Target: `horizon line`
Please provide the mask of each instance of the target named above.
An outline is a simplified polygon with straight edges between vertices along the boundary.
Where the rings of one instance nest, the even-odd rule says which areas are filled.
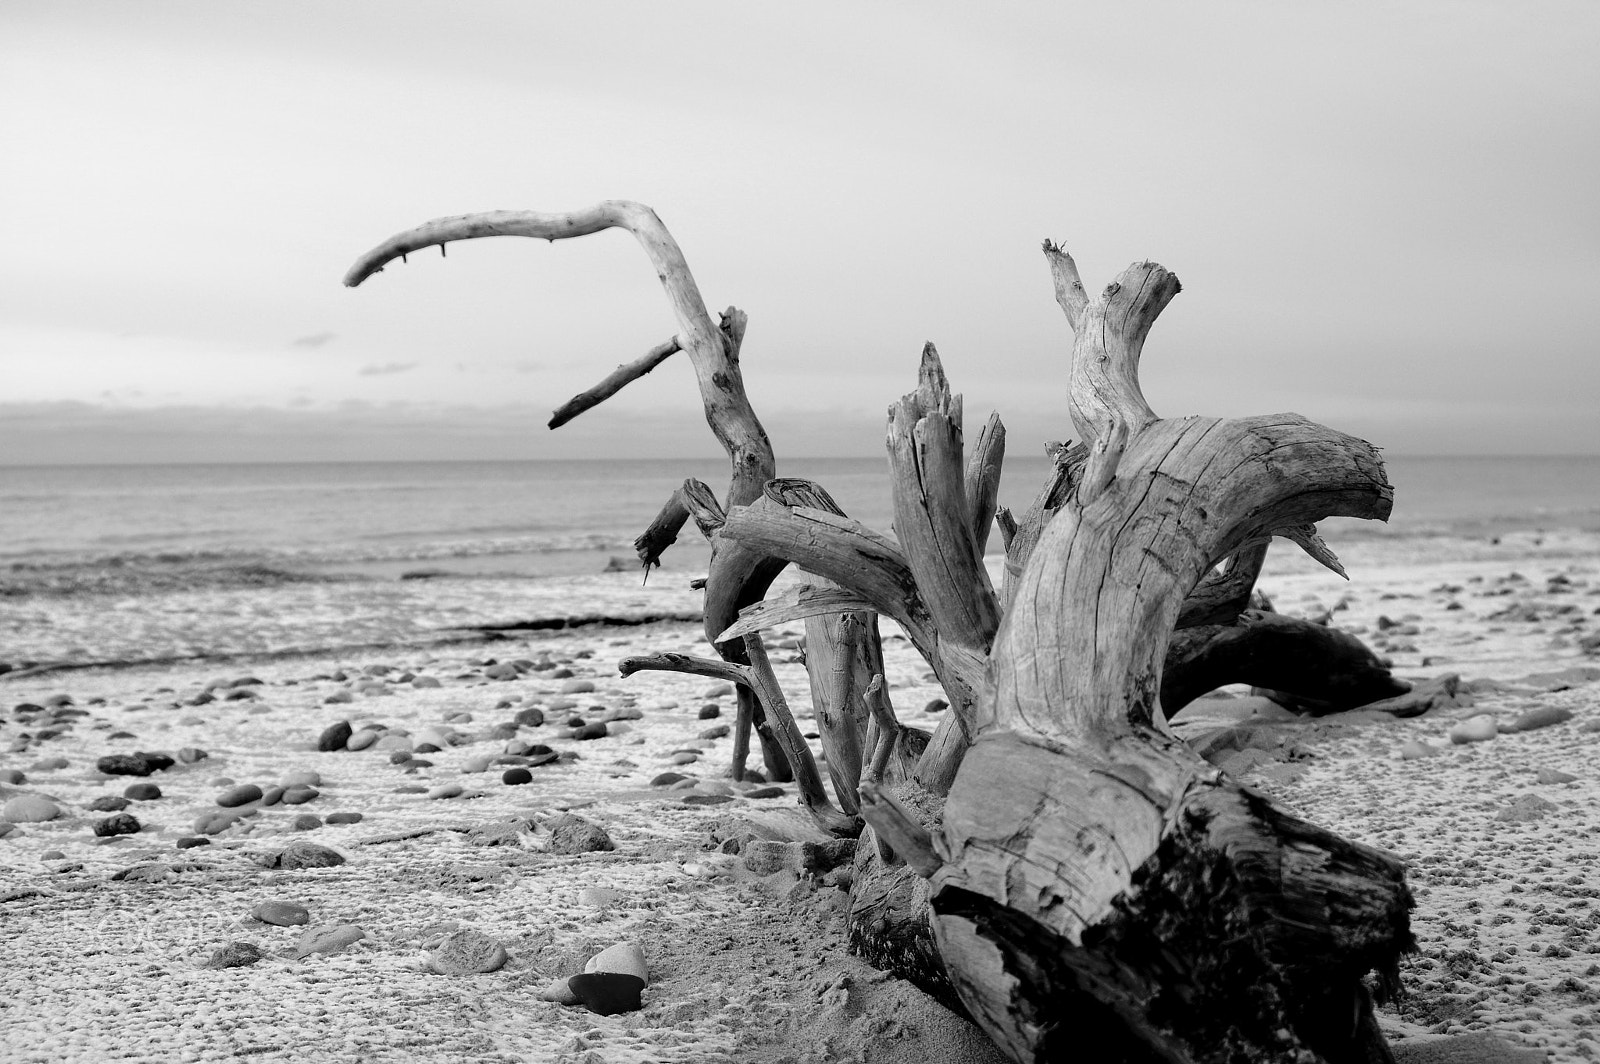
[[[644,455],[598,457],[434,458],[342,458],[282,460],[252,459],[219,460],[10,462],[0,457],[0,469],[102,468],[107,467],[236,466],[260,466],[430,464],[442,465],[606,462],[610,463],[639,462],[651,463],[725,461],[726,455],[705,454],[672,456]],[[1383,450],[1385,457],[1412,459],[1557,459],[1600,459],[1600,452],[1412,452]],[[849,455],[798,455],[778,458],[777,462],[887,460],[885,454],[853,454]],[[1006,459],[1049,461],[1047,454],[1033,455],[1008,455]]]

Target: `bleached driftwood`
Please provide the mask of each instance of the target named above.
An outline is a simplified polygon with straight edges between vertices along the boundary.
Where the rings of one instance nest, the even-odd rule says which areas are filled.
[[[1337,640],[1246,611],[1271,536],[1284,536],[1342,575],[1313,522],[1330,515],[1386,518],[1392,497],[1375,448],[1291,414],[1235,419],[1159,419],[1139,390],[1139,357],[1150,327],[1180,286],[1162,266],[1139,262],[1092,298],[1065,250],[1045,244],[1056,295],[1075,337],[1066,407],[1082,444],[1053,446],[1054,472],[1021,517],[997,505],[1005,428],[991,417],[965,458],[961,409],[931,344],[924,351],[916,389],[891,408],[888,437],[897,542],[846,518],[819,485],[772,479],[773,455],[737,374],[745,317],[731,308],[713,325],[675,244],[649,208],[616,200],[570,215],[503,212],[442,220],[398,236],[359,261],[346,283],[356,283],[399,254],[455,239],[498,234],[564,238],[615,226],[633,231],[657,268],[680,319],[678,342],[696,366],[709,423],[731,458],[732,482],[724,502],[693,480],[676,489],[637,546],[649,566],[691,517],[713,545],[704,625],[721,659],[662,654],[625,661],[621,670],[668,669],[735,681],[741,703],[733,775],[742,774],[744,742],[754,727],[774,773],[794,772],[804,806],[835,835],[867,827],[857,853],[850,917],[851,947],[870,962],[894,969],[974,1018],[1014,1061],[1056,1061],[1090,1050],[1097,1059],[1168,1061],[1380,1061],[1388,1058],[1362,977],[1375,970],[1386,984],[1409,941],[1409,895],[1397,860],[1287,816],[1221,774],[1166,730],[1161,710],[1218,678],[1284,679],[1260,652],[1293,642],[1302,672],[1344,701],[1384,687],[1377,670]],[[892,617],[931,666],[951,705],[934,736],[900,725],[888,700],[875,615]],[[837,805],[833,803],[767,658],[759,631],[804,620],[812,698]],[[573,401],[586,409],[672,353],[663,345]],[[997,594],[982,561],[992,521],[1006,546],[1005,579]],[[790,562],[814,574],[812,584],[763,602],[773,577]]]

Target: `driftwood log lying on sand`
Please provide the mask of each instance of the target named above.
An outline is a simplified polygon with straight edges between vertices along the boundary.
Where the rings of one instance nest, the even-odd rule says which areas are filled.
[[[572,214],[504,212],[439,220],[399,235],[360,259],[346,280],[355,285],[397,256],[447,241],[502,234],[558,239],[620,226],[639,238],[668,291],[683,331],[563,409],[585,410],[680,348],[694,361],[709,421],[734,467],[725,501],[693,481],[678,489],[638,545],[649,566],[692,515],[714,546],[706,590],[706,632],[720,658],[656,655],[623,663],[726,677],[740,684],[740,734],[757,729],[771,770],[795,773],[807,808],[826,831],[861,835],[850,919],[854,948],[963,1008],[1013,1060],[1380,1061],[1389,1057],[1373,1018],[1366,975],[1392,986],[1397,956],[1410,947],[1409,895],[1398,860],[1285,815],[1211,766],[1168,732],[1162,710],[1244,663],[1261,681],[1285,679],[1257,650],[1271,643],[1305,647],[1289,680],[1329,702],[1395,693],[1343,644],[1243,613],[1271,536],[1285,536],[1337,570],[1312,523],[1330,515],[1386,518],[1392,496],[1374,447],[1291,414],[1234,419],[1156,417],[1138,387],[1138,360],[1148,330],[1180,285],[1162,266],[1139,262],[1093,298],[1062,248],[1044,245],[1057,296],[1075,336],[1066,404],[1082,444],[1056,448],[1054,473],[1020,518],[996,506],[1005,430],[993,417],[966,456],[962,410],[931,344],[924,350],[916,389],[891,408],[887,441],[894,493],[895,539],[852,522],[817,484],[776,479],[771,448],[746,399],[737,364],[745,317],[731,309],[713,325],[676,244],[650,209],[617,200]],[[882,677],[876,617],[891,617],[931,665],[951,705],[933,736],[898,724]],[[760,631],[773,624],[805,619],[811,689],[832,785],[831,797],[766,662]],[[996,590],[982,561],[991,522],[1006,542],[1005,578]],[[810,585],[764,600],[773,577],[790,562],[815,576]],[[1318,687],[1318,670],[1348,678]]]

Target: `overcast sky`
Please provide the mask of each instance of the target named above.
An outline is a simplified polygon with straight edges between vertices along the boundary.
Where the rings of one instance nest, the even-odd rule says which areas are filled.
[[[356,255],[395,232],[436,216],[500,208],[567,210],[618,197],[650,203],[679,240],[714,312],[731,303],[749,312],[745,380],[780,455],[880,454],[885,407],[912,386],[921,343],[934,340],[973,423],[998,408],[1022,454],[1072,434],[1064,403],[1069,337],[1038,245],[1050,236],[1073,252],[1092,291],[1140,258],[1164,263],[1185,285],[1146,345],[1142,380],[1157,413],[1229,415],[1296,410],[1401,453],[1600,453],[1600,4],[1581,2],[1023,4],[370,2],[0,2],[0,462],[714,455],[683,356],[554,434],[543,425],[553,407],[677,331],[665,297],[637,244],[620,231],[569,241],[483,240],[415,257],[350,290],[339,279]]]

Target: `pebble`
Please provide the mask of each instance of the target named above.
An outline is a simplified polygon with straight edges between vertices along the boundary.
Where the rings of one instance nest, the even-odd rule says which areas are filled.
[[[680,765],[685,765],[695,763],[699,758],[699,754],[687,751],[680,751],[671,756],[672,763]]]
[[[699,710],[697,716],[699,720],[715,719],[721,716],[721,712],[720,707],[715,704],[705,704]]]
[[[131,800],[144,801],[160,799],[162,795],[160,788],[154,783],[136,783],[128,786],[124,791],[124,797]]]
[[[579,904],[601,910],[606,910],[612,908],[622,900],[623,895],[620,891],[604,887],[587,887],[579,892],[578,898]]]
[[[286,789],[282,796],[282,803],[290,805],[303,804],[317,798],[320,793],[315,787],[304,785],[297,785]]]
[[[1442,752],[1439,748],[1425,742],[1417,740],[1409,740],[1400,747],[1399,756],[1401,760],[1412,760],[1437,755]]]
[[[260,804],[264,807],[270,807],[278,804],[281,802],[286,791],[285,787],[274,785],[264,789]]]
[[[1495,738],[1499,731],[1496,718],[1488,714],[1481,714],[1465,719],[1449,729],[1448,735],[1452,743],[1461,744],[1485,741]]]
[[[329,814],[324,821],[329,825],[343,825],[359,823],[365,818],[363,813],[351,811],[342,811]]]
[[[41,760],[32,766],[32,771],[48,772],[70,767],[70,763],[65,757],[53,757]]]
[[[249,942],[230,942],[213,953],[206,966],[213,969],[221,969],[247,966],[259,962],[267,955],[258,946]]]
[[[480,773],[486,771],[496,756],[492,754],[481,754],[472,756],[462,763],[462,773]]]
[[[518,767],[505,770],[502,776],[502,782],[507,785],[524,785],[532,782],[532,774],[525,768]]]
[[[724,794],[695,793],[686,795],[681,800],[685,805],[694,806],[708,806],[724,804],[734,801],[733,796]]]
[[[520,726],[531,727],[538,727],[543,725],[545,721],[544,711],[537,707],[528,707],[519,711],[514,718],[515,723]]]
[[[735,693],[732,685],[727,683],[710,686],[702,692],[702,697],[709,699],[721,698],[731,696]]]
[[[431,752],[421,750],[421,746],[431,746],[438,750],[446,749],[455,743],[457,735],[453,730],[441,727],[429,727],[421,730],[413,737],[419,752]]]
[[[585,965],[585,973],[607,973],[632,975],[648,986],[649,973],[644,952],[638,944],[628,942],[614,944],[592,957]]]
[[[322,820],[316,814],[299,814],[291,823],[291,828],[296,831],[313,830],[322,827]]]
[[[346,862],[344,856],[327,847],[304,841],[295,841],[278,852],[265,855],[257,860],[265,867],[289,870],[305,868],[330,867],[341,865]]]
[[[250,911],[250,916],[261,922],[277,926],[309,925],[309,911],[305,906],[292,902],[277,900],[259,902]]]
[[[126,808],[131,803],[126,797],[106,795],[97,798],[87,807],[90,811],[103,812],[117,812]]]
[[[454,976],[493,972],[507,964],[508,956],[502,944],[489,936],[477,931],[468,929],[449,932],[424,950],[425,961],[433,971],[443,975]]]
[[[248,804],[260,800],[263,796],[263,790],[255,784],[238,784],[229,788],[217,797],[216,804],[228,808],[232,808]]]
[[[551,853],[568,855],[589,852],[610,851],[615,849],[614,843],[603,827],[579,817],[564,814],[550,825],[551,838],[548,849]]]
[[[644,715],[642,711],[636,707],[630,706],[624,706],[611,709],[603,715],[602,720],[606,722],[642,720]]]
[[[0,769],[0,783],[15,785],[23,785],[26,781],[26,776],[21,770],[13,769]]]
[[[519,675],[515,666],[509,663],[498,663],[485,668],[483,675],[488,679],[505,681],[516,679]]]
[[[1550,813],[1556,811],[1558,807],[1553,803],[1535,794],[1521,794],[1494,816],[1497,821],[1522,822],[1537,820]]]
[[[457,797],[461,795],[464,789],[460,784],[452,783],[447,783],[433,787],[426,792],[429,799],[444,799]]]
[[[1525,711],[1509,724],[1500,729],[1505,732],[1520,732],[1536,730],[1571,720],[1574,714],[1570,708],[1555,706],[1538,706]]]
[[[572,995],[591,1012],[601,1015],[612,1015],[642,1009],[642,992],[646,984],[634,975],[596,972],[575,975],[568,978],[567,983]]]
[[[194,764],[209,757],[208,751],[195,747],[183,747],[177,753],[177,759],[181,762],[187,764]]]
[[[302,934],[296,944],[294,955],[298,960],[314,954],[327,954],[339,951],[366,937],[364,930],[356,925],[327,924],[311,928]]]
[[[929,714],[942,712],[947,709],[949,704],[945,699],[939,698],[934,698],[927,702],[923,708],[923,711]]]
[[[119,813],[96,822],[93,826],[94,835],[101,837],[111,837],[138,833],[141,829],[140,822],[131,814]]]
[[[413,749],[413,743],[407,735],[389,733],[382,736],[373,746],[374,750],[391,752],[410,753]]]
[[[727,736],[730,731],[730,727],[724,723],[705,730],[699,733],[697,738],[703,740],[713,740],[722,738]]]
[[[203,814],[196,818],[191,825],[193,832],[197,835],[215,835],[224,831],[241,818],[241,814],[233,812],[215,812]]]
[[[302,769],[286,772],[279,780],[279,785],[285,788],[289,788],[301,785],[310,786],[318,786],[323,782],[319,773],[313,770]]]
[[[48,799],[35,795],[22,795],[10,798],[0,810],[0,819],[14,823],[40,823],[52,820],[61,814],[61,809]]]
[[[1546,768],[1539,768],[1536,774],[1536,782],[1542,785],[1556,785],[1575,781],[1578,777],[1563,771]]]
[[[578,1005],[580,1001],[570,988],[569,977],[561,977],[552,981],[539,995],[541,999],[565,1005]]]
[[[175,847],[181,849],[194,848],[211,845],[210,839],[199,837],[184,837],[176,840]]]
[[[345,749],[347,742],[352,734],[352,727],[348,721],[340,721],[326,728],[320,735],[317,742],[317,750],[323,752],[331,752]]]
[[[576,727],[571,735],[573,739],[582,741],[599,739],[605,737],[609,734],[608,726],[603,722],[596,722]]]
[[[435,677],[427,676],[416,676],[410,682],[414,689],[437,688],[443,687],[441,681]]]
[[[101,757],[96,763],[97,769],[103,774],[114,775],[148,776],[157,770],[154,763],[143,754],[114,754]]]
[[[341,689],[330,694],[323,699],[324,704],[332,704],[349,703],[354,701],[354,696],[353,692],[347,689]]]
[[[684,774],[670,771],[659,774],[650,780],[650,785],[654,787],[668,786],[692,778]]]
[[[590,693],[596,690],[595,684],[591,680],[581,679],[571,679],[563,683],[560,688],[561,693],[565,694],[584,693]]]
[[[373,729],[363,729],[352,734],[346,741],[345,749],[349,751],[360,751],[373,745],[381,738],[381,733]]]

